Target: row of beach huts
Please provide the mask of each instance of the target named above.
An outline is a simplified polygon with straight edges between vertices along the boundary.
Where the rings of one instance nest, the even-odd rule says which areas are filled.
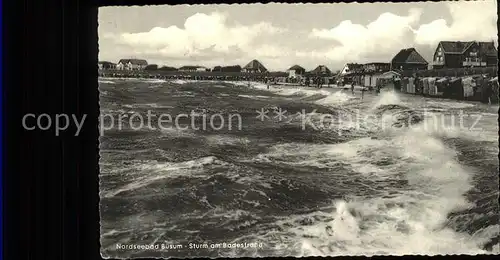
[[[428,97],[438,97],[458,100],[479,101],[485,103],[499,103],[499,87],[498,76],[492,77],[485,75],[472,75],[474,76],[454,77],[404,77],[400,79],[393,80],[390,84],[393,84],[395,90],[405,93],[425,96]]]

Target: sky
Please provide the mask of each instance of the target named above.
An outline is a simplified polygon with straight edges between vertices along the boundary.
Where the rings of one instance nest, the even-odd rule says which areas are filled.
[[[207,67],[237,65],[244,66],[253,59],[259,60],[269,71],[285,71],[296,63],[310,71],[319,65],[325,65],[333,70],[339,70],[347,63],[389,62],[400,49],[414,47],[430,63],[438,42],[443,40],[480,41],[494,41],[498,47],[497,24],[497,0],[476,1],[393,3],[284,4],[204,5],[169,5],[118,7],[99,7],[99,60],[115,62],[122,58],[135,58],[146,59],[149,64],[179,67],[185,65],[198,65]]]

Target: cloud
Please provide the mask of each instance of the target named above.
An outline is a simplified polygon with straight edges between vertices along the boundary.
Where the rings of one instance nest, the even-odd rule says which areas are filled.
[[[314,51],[308,54],[314,57],[325,57],[335,61],[343,61],[348,57],[353,60],[358,59],[363,59],[364,57],[376,52],[380,54],[392,53],[396,49],[405,47],[409,42],[407,37],[411,30],[411,26],[416,24],[419,20],[422,10],[420,9],[410,9],[408,16],[400,16],[390,13],[383,13],[374,21],[365,26],[360,24],[355,24],[348,20],[343,21],[335,27],[331,29],[313,29],[309,36],[310,38],[329,39],[336,41],[338,45],[320,52]],[[307,56],[307,53],[299,52],[298,56]]]
[[[446,3],[449,9],[453,21],[449,24],[443,19],[439,19],[426,24],[421,25],[415,32],[415,43],[420,44],[436,45],[440,40],[460,40],[465,41],[469,40],[488,41],[497,40],[497,28],[496,23],[497,19],[496,6],[496,1],[461,1],[459,2],[450,2]]]
[[[151,54],[155,53],[160,56],[166,58],[189,58],[202,57],[208,59],[211,57],[215,58],[219,55],[236,54],[242,52],[234,51],[236,49],[250,52],[254,50],[251,43],[259,37],[266,35],[272,35],[283,32],[285,29],[277,28],[268,23],[264,22],[248,26],[241,25],[229,26],[226,23],[226,15],[219,13],[213,13],[209,14],[197,13],[185,20],[184,28],[180,28],[176,26],[171,26],[166,28],[156,27],[147,32],[135,33],[126,33],[122,34],[116,38],[117,43],[127,45],[143,54]]]
[[[425,58],[430,58],[438,42],[444,40],[473,40],[488,41],[497,38],[496,15],[496,1],[468,1],[464,1],[430,4],[421,9],[409,9],[407,13],[402,15],[386,12],[381,14],[374,20],[366,24],[362,24],[347,20],[321,28],[281,28],[264,21],[253,24],[234,24],[228,22],[226,13],[215,12],[211,13],[197,13],[187,18],[182,26],[156,27],[144,32],[115,34],[100,31],[100,45],[103,49],[104,56],[120,59],[134,55],[162,65],[178,66],[192,64],[209,66],[238,64],[243,66],[253,59],[259,59],[269,70],[284,70],[294,64],[299,64],[310,70],[322,63],[334,69],[341,68],[345,62],[388,62],[401,48],[416,47]],[[433,20],[425,23],[421,21],[424,11],[437,6],[446,6],[450,13],[450,18]]]
[[[390,13],[383,13],[374,21],[366,25],[356,24],[349,20],[343,21],[331,29],[313,29],[308,36],[312,39],[328,39],[332,41],[332,47],[306,52],[297,50],[298,57],[328,60],[332,62],[354,62],[385,61],[389,60],[402,48],[414,47],[426,51],[422,55],[428,58],[439,41],[447,40],[468,41],[466,40],[489,41],[497,39],[497,29],[496,25],[497,15],[495,11],[496,1],[475,1],[467,2],[461,1],[459,2],[448,2],[446,5],[451,15],[451,25],[445,19],[438,19],[425,24],[419,24],[422,13],[422,9],[410,9],[407,16],[400,16]]]

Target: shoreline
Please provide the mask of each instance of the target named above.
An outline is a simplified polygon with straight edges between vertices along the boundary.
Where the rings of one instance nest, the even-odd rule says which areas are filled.
[[[271,89],[295,88],[312,91],[317,90],[327,90],[329,89],[350,92],[350,85],[340,86],[340,87],[334,84],[329,85],[323,84],[321,88],[310,86],[300,85],[292,83],[269,84],[269,89],[267,89],[267,83],[261,81],[251,80],[219,80],[215,79],[211,80],[195,79],[183,79],[179,78],[175,79],[168,79],[145,77],[105,77],[99,76],[97,81],[119,80],[139,80],[163,82],[169,82],[181,84],[201,82],[219,82],[237,85],[238,86],[248,86],[250,83],[250,87],[261,90],[271,91]],[[479,100],[467,99],[459,99],[451,97],[438,96],[424,95],[420,93],[408,93],[400,91],[390,85],[382,88],[381,91],[383,92],[389,89],[396,93],[411,96],[418,96],[431,99],[440,99],[470,102],[479,103],[489,105]],[[369,88],[355,84],[354,90],[359,92],[363,89],[366,89],[365,94],[372,95],[376,90],[366,90]],[[498,102],[492,102],[491,105],[498,105]],[[260,86],[262,87],[255,87]]]

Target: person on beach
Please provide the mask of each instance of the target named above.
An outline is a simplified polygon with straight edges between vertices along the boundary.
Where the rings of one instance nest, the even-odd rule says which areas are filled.
[[[351,92],[354,96],[354,82],[352,82],[351,85]]]
[[[364,93],[366,90],[364,86],[361,90],[361,98],[363,101]]]
[[[489,104],[487,105],[491,105],[491,96],[493,95],[493,91],[492,86],[491,84],[487,84],[484,89],[482,95],[483,93],[483,102]]]

